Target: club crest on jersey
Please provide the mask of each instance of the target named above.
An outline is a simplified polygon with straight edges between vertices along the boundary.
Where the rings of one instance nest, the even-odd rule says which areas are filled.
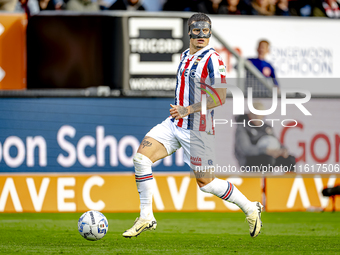
[[[198,57],[194,63],[194,65],[197,65],[202,58],[203,57]]]

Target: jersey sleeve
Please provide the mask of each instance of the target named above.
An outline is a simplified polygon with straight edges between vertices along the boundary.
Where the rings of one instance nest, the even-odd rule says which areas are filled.
[[[226,83],[226,67],[221,57],[220,57],[216,52],[212,54],[209,60],[208,67],[210,81],[212,86],[216,84],[216,83],[220,84],[221,83]]]

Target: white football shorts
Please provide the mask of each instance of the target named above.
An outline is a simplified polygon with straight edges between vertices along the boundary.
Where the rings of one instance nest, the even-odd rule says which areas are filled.
[[[176,126],[171,120],[171,116],[161,123],[152,128],[145,136],[151,137],[164,145],[169,155],[170,155],[183,146],[184,152],[184,162],[192,169],[196,170],[213,166],[215,162],[215,147],[214,140],[215,136],[205,133],[207,132],[189,130]]]

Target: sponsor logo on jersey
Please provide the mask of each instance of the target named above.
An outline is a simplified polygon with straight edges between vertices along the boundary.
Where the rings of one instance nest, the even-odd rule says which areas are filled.
[[[190,70],[191,69],[186,68],[188,69],[185,69],[181,70],[180,75],[181,77],[183,74],[184,71],[184,76],[187,77]]]
[[[196,70],[191,70],[190,73],[190,77],[195,78]]]
[[[226,70],[224,66],[222,65],[220,65],[218,69],[220,74],[224,76],[226,76]]]
[[[202,162],[201,164],[202,161],[200,157],[195,157],[191,156],[190,160],[192,165],[199,166],[201,166]]]

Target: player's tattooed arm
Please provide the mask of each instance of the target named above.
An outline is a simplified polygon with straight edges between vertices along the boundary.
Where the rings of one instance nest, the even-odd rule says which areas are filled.
[[[171,108],[170,111],[171,116],[177,120],[183,118],[188,115],[193,113],[200,112],[201,110],[201,102],[198,102],[187,107],[176,105],[174,105],[170,104]],[[215,93],[214,95],[213,93],[213,98],[208,96],[207,101],[207,109],[215,108],[216,107],[220,105],[221,105],[219,100],[215,100],[218,98],[221,98],[222,104],[225,102],[226,94],[226,89],[222,88],[216,88],[216,92],[218,93],[218,97]]]
[[[189,111],[188,110],[186,107],[179,107],[178,110],[179,115],[182,116],[187,116]]]
[[[193,113],[201,111],[201,102],[191,105],[190,105],[189,109],[190,107],[190,113]]]
[[[145,139],[143,139],[143,141],[141,143],[142,148],[149,147],[153,144],[152,143]]]
[[[208,97],[207,100],[207,109],[215,108],[216,107],[220,105],[221,105],[218,99],[216,102],[216,104],[212,97]],[[191,113],[200,112],[202,107],[202,106],[201,102],[199,102],[189,106],[190,112]],[[214,93],[215,98],[217,98],[217,97]],[[224,101],[221,102],[224,103]]]

